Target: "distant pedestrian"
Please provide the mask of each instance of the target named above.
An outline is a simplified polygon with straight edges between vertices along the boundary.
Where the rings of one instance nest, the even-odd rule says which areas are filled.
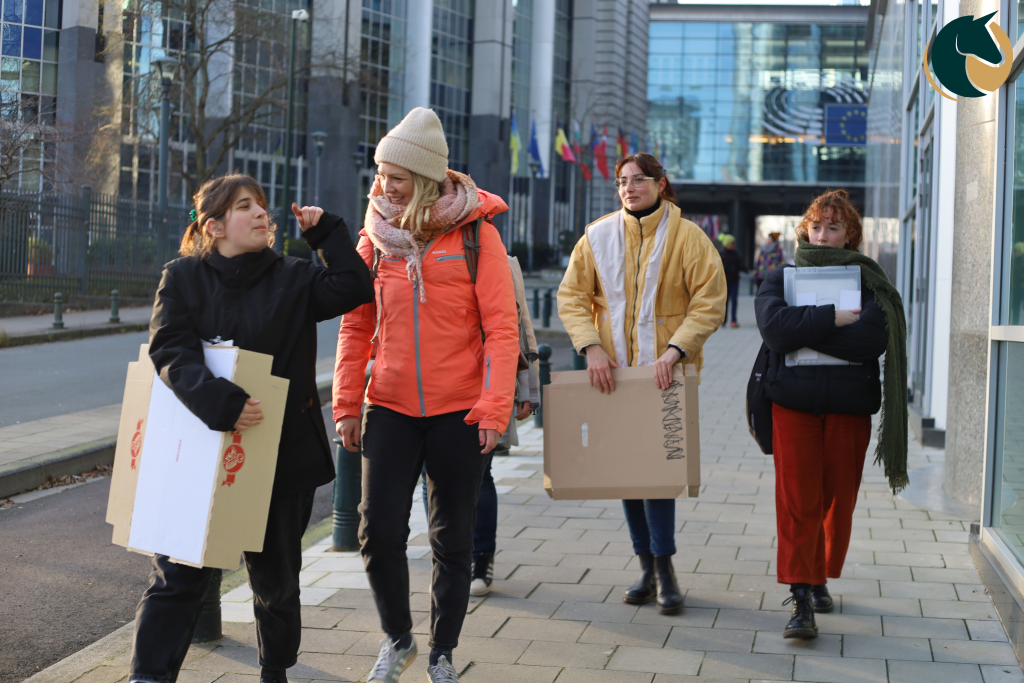
[[[781,233],[777,231],[773,231],[769,233],[769,241],[762,246],[756,258],[753,278],[755,289],[759,288],[771,271],[784,263],[784,256],[781,243],[779,241]]]
[[[770,352],[766,381],[767,396],[773,401],[772,442],[776,474],[776,510],[778,530],[777,582],[790,584],[792,613],[784,638],[814,638],[817,634],[814,612],[832,612],[833,601],[825,585],[828,578],[839,578],[845,560],[866,452],[871,435],[871,415],[882,411],[875,462],[882,462],[891,487],[895,493],[907,485],[907,388],[906,327],[901,297],[876,262],[857,252],[862,239],[862,220],[844,190],[831,190],[813,200],[798,228],[797,267],[861,266],[861,308],[837,311],[835,305],[787,306],[784,294],[784,266],[770,272],[754,303],[760,332]],[[805,347],[852,363],[848,365],[785,365],[785,354]],[[879,356],[885,354],[884,386],[880,380]]]
[[[214,431],[242,431],[263,421],[258,399],[226,379],[214,377],[204,362],[203,340],[232,340],[236,347],[273,356],[272,374],[289,380],[278,458],[262,552],[243,552],[251,585],[262,683],[286,683],[285,670],[295,665],[301,637],[299,572],[302,564],[301,539],[310,518],[316,488],[334,480],[335,470],[320,410],[315,378],[317,340],[316,323],[343,315],[373,298],[370,273],[355,250],[343,220],[316,207],[291,207],[306,243],[318,252],[323,268],[301,258],[280,256],[272,249],[275,227],[268,216],[266,196],[255,178],[235,174],[206,181],[195,195],[193,218],[181,242],[180,258],[165,265],[152,313],[149,354],[160,377],[190,411]],[[176,680],[196,628],[213,569],[187,566],[157,554],[148,587],[137,608],[129,676],[130,682],[171,683]]]
[[[483,471],[513,412],[513,396],[519,348],[514,289],[505,247],[490,219],[508,209],[502,198],[478,189],[470,177],[447,168],[448,149],[441,121],[432,110],[416,107],[377,144],[374,158],[378,172],[370,190],[364,228],[357,249],[375,275],[376,300],[345,316],[340,327],[334,385],[334,416],[338,434],[349,451],[363,445],[359,540],[364,563],[385,636],[367,682],[394,683],[416,657],[406,553],[413,491],[425,465],[430,510],[428,535],[432,553],[428,678],[435,683],[457,683],[453,660],[469,602],[476,509]],[[364,388],[365,367],[375,352],[369,384]]]
[[[673,190],[659,162],[650,154],[640,153],[620,159],[616,165],[616,185],[623,208],[590,224],[574,249],[558,292],[558,312],[578,354],[586,355],[591,384],[605,394],[615,390],[611,368],[653,365],[657,388],[669,388],[674,366],[680,362],[702,368],[702,346],[723,320],[726,292],[722,263],[711,241],[697,225],[682,218]],[[684,600],[677,585],[671,559],[675,552],[675,503],[674,499],[623,500],[624,512],[641,569],[640,580],[626,591],[623,600],[629,604],[644,604],[656,598],[659,611],[668,615],[680,612]]]
[[[740,276],[743,269],[741,257],[736,250],[736,240],[734,236],[729,234],[724,234],[719,237],[722,247],[720,254],[722,259],[727,288],[727,305],[726,316],[728,317],[731,308],[731,318],[730,327],[735,328],[740,326],[737,320],[738,293]]]

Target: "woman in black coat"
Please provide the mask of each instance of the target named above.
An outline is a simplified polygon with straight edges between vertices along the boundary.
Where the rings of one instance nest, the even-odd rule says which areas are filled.
[[[814,200],[798,230],[798,256],[835,262],[860,260],[862,273],[861,308],[839,311],[835,305],[788,306],[784,297],[784,266],[770,271],[754,302],[759,331],[770,352],[764,391],[773,403],[772,442],[776,473],[776,510],[778,530],[777,581],[790,584],[794,612],[783,637],[812,638],[818,634],[813,612],[831,612],[834,604],[825,585],[828,577],[839,578],[845,560],[866,453],[871,436],[871,417],[882,405],[879,361],[889,342],[887,318],[879,299],[887,291],[874,292],[877,265],[856,252],[862,237],[861,220],[843,190],[829,192]],[[806,348],[852,363],[847,365],[785,365],[785,355]]]
[[[306,242],[318,252],[323,268],[307,260],[280,256],[272,250],[274,227],[269,218],[263,189],[252,177],[236,174],[210,180],[196,193],[193,220],[182,241],[180,258],[165,265],[151,320],[149,354],[159,375],[183,403],[213,431],[241,431],[262,421],[259,400],[225,378],[214,377],[204,363],[203,342],[231,341],[240,348],[273,356],[272,374],[290,380],[263,551],[244,553],[254,600],[262,683],[283,683],[286,669],[295,664],[300,640],[299,572],[301,565],[301,538],[310,518],[315,488],[333,480],[334,470],[315,383],[316,323],[339,316],[373,299],[370,272],[355,250],[343,220],[316,207],[292,208]],[[176,679],[196,627],[212,570],[171,563],[166,556],[156,555],[149,585],[137,607],[130,680],[151,683],[171,683]]]

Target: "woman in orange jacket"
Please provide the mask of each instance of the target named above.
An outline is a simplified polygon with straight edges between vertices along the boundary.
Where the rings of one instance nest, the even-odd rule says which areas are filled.
[[[468,176],[446,169],[448,152],[440,120],[431,110],[416,108],[378,144],[375,155],[378,171],[357,250],[375,273],[375,300],[344,316],[340,329],[333,395],[333,410],[339,436],[350,451],[363,447],[360,548],[386,637],[368,680],[394,682],[416,657],[410,609],[406,541],[414,487],[425,463],[430,511],[429,532],[432,555],[429,680],[457,681],[450,654],[457,645],[469,598],[475,510],[483,472],[490,453],[511,417],[519,348],[515,296],[506,250],[489,218],[508,209],[500,198],[478,189]],[[374,349],[375,355],[363,409],[365,368]],[[466,248],[473,235],[472,226],[479,226],[479,249]]]

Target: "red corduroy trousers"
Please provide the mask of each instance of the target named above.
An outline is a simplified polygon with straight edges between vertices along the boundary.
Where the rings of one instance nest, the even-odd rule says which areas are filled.
[[[779,583],[826,584],[826,577],[839,579],[850,541],[852,520],[871,431],[871,416],[834,414],[816,416],[812,413],[789,410],[776,404],[773,408],[773,448],[776,476],[776,510],[778,534],[777,573]]]

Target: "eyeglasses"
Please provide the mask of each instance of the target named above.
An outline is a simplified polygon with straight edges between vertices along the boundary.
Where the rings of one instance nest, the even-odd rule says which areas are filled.
[[[617,189],[622,189],[623,187],[630,188],[640,188],[644,182],[656,179],[653,177],[640,175],[636,175],[628,179],[624,177],[616,180],[614,184]]]

